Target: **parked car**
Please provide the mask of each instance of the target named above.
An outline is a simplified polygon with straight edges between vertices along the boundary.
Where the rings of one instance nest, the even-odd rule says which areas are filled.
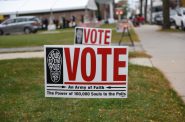
[[[180,28],[184,30],[185,30],[185,8],[179,8],[178,10],[177,8],[177,13],[173,18],[175,21],[175,25],[177,29]]]
[[[17,17],[5,20],[5,21],[0,24],[0,35],[7,34],[15,33],[20,32],[24,32],[25,34],[34,33],[38,31],[39,28],[40,30],[41,26],[41,21],[39,20],[40,19],[34,16],[23,16],[21,17]]]
[[[163,25],[163,13],[156,15],[154,19],[156,24],[161,25]],[[177,11],[175,10],[170,10],[170,25],[174,25],[175,23],[174,17],[177,13]]]

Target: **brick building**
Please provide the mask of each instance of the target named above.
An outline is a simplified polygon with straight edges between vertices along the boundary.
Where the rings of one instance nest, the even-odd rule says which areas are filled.
[[[75,17],[75,19],[77,22],[84,21],[91,21],[95,19],[96,18],[95,13],[95,11],[98,9],[94,0],[0,0],[0,15],[2,16],[6,16],[11,17],[18,16],[29,15],[36,16],[42,19],[43,18],[51,18],[59,20],[60,19],[63,17],[64,18],[67,20],[69,20],[73,17]]]

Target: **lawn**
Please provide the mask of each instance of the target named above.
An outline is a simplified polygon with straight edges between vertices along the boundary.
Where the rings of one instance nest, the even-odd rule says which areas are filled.
[[[55,98],[44,98],[44,88],[43,59],[17,59],[15,60],[8,60],[0,61],[0,99],[0,121],[25,121],[36,122],[40,121],[53,122],[60,122],[64,121],[69,122],[75,121],[76,122],[84,122],[88,121],[97,122],[103,121],[108,122],[116,121],[123,122],[121,121],[136,122],[150,121],[171,122],[183,122],[185,119],[185,106],[178,96],[176,94],[170,87],[168,82],[165,78],[157,69],[133,65],[129,64],[129,80],[128,99],[77,99]]]
[[[4,36],[0,36],[0,48],[6,48],[17,47],[21,47],[38,46],[42,46],[48,44],[46,45],[61,44],[73,44],[74,42],[74,32],[72,31],[68,31],[64,32],[55,33],[45,34],[38,33],[38,34],[21,35],[12,35]]]
[[[153,57],[143,51],[132,51],[134,52],[129,52],[129,58],[150,58]]]
[[[39,32],[39,33],[35,34],[23,35],[25,34],[19,35],[10,35],[0,36],[0,48],[4,48],[21,47],[39,46],[47,45],[70,44],[74,44],[74,29],[66,29],[62,30],[55,31],[57,32],[55,33],[46,33],[43,31]],[[121,37],[121,33],[117,33],[115,30],[115,24],[110,24],[112,25],[103,25],[100,27],[105,28],[109,28],[113,29],[112,32],[112,42],[114,43],[118,43]],[[131,31],[132,39],[135,41],[139,41],[137,34],[135,33],[133,29],[131,29]],[[126,37],[123,38],[123,42],[130,42],[130,41],[127,35]]]
[[[163,32],[176,33],[184,33],[184,30],[180,29],[172,28],[172,27],[169,29],[164,29],[161,27],[162,28],[158,29],[159,32]]]
[[[108,28],[112,29],[112,43],[118,43],[120,41],[122,34],[123,33],[120,33],[116,32],[116,24],[105,24],[100,27],[102,28]],[[131,35],[132,40],[135,42],[139,42],[139,38],[137,34],[135,32],[133,28],[132,27],[129,31]],[[122,40],[122,42],[130,42],[130,39],[127,33],[126,33]]]

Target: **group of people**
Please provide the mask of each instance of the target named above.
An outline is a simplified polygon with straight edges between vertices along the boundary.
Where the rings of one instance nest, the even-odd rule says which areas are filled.
[[[133,16],[135,17],[130,18],[133,23],[134,26],[139,26],[140,24],[144,24],[145,22],[145,18],[140,14],[138,15]]]
[[[52,23],[51,20],[47,19],[49,18],[42,18],[42,29],[47,29],[49,24],[51,23],[55,25],[57,29],[58,28],[59,29],[76,27],[77,23],[76,22],[76,18],[77,17],[73,16],[69,19],[64,18],[66,17],[62,17],[58,19],[53,19],[52,18]],[[81,19],[81,22],[83,22],[83,19]]]

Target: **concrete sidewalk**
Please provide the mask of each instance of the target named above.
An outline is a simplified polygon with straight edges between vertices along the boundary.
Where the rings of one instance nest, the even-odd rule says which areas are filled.
[[[0,48],[0,60],[19,59],[20,58],[43,58],[44,56],[43,47],[21,47],[19,48]],[[129,59],[129,62],[133,64],[144,66],[153,67],[151,60],[148,58],[133,58]],[[127,44],[123,44],[120,46],[127,46],[125,45],[129,46],[129,51],[132,52],[137,51],[141,52],[144,51],[142,45],[139,43],[135,43],[135,46],[130,46]],[[118,46],[118,43],[113,43],[112,46]]]
[[[153,25],[145,25],[135,29],[139,36],[144,49],[148,54],[152,55],[152,64],[157,67],[163,72],[170,82],[172,87],[173,87],[182,98],[185,103],[185,32],[178,32],[180,33],[174,32],[160,32],[157,30],[161,29],[157,26]]]
[[[21,53],[8,53],[0,54],[0,60],[7,60],[11,59],[26,58],[43,58],[44,56],[44,52],[25,52]]]
[[[25,52],[36,52],[43,51],[44,50],[44,46],[36,46],[32,47],[24,47],[10,48],[0,48],[0,54],[3,53],[10,53]],[[134,47],[129,45],[132,45],[129,43],[126,44],[122,43],[121,46],[129,46],[129,51],[143,51],[143,48],[141,44],[137,42],[133,43],[136,45]],[[113,43],[110,45],[114,46],[118,46],[118,43]]]
[[[44,47],[42,46],[38,46],[34,47],[25,47],[11,48],[0,48],[0,53],[7,53],[20,52],[34,52],[43,51],[44,49]]]

